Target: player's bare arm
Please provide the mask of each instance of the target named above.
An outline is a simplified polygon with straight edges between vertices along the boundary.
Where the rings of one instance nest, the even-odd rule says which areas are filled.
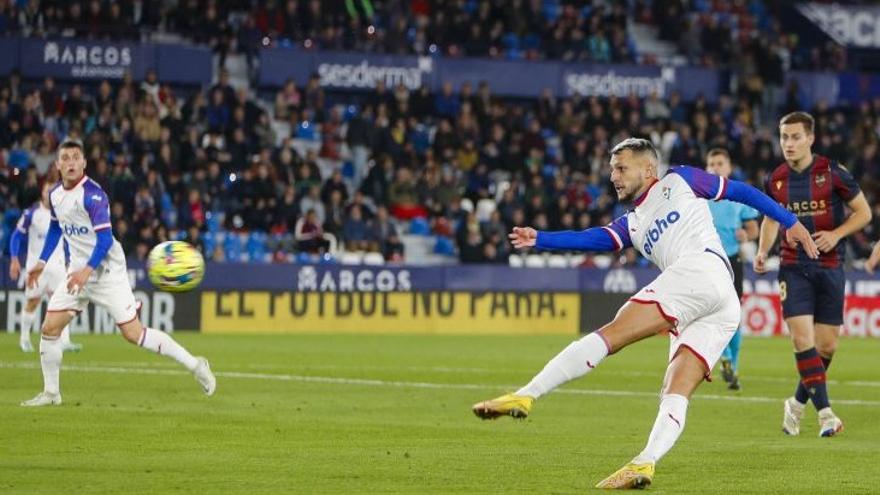
[[[68,278],[67,288],[69,293],[74,294],[78,293],[85,285],[93,271],[91,266],[86,265],[86,266],[70,274]]]
[[[861,192],[846,204],[851,210],[851,214],[847,217],[846,221],[836,228],[829,231],[817,231],[812,235],[817,245],[822,252],[829,252],[834,249],[840,240],[862,229],[870,223],[872,216],[871,209],[866,200],[865,195]]]
[[[13,257],[10,262],[9,273],[10,279],[14,281],[18,279],[20,275],[21,271],[21,267],[19,259],[17,257]]]
[[[760,232],[758,222],[755,220],[748,220],[743,223],[743,228],[737,231],[737,239],[740,243],[757,240],[759,237]]]
[[[514,247],[518,249],[530,247],[534,247],[537,239],[537,232],[534,228],[528,227],[513,227],[512,232],[508,235]]]
[[[778,235],[779,227],[779,223],[769,217],[765,217],[762,222],[761,226],[757,252],[753,264],[753,268],[756,273],[767,273],[766,261],[769,251],[775,243]]]
[[[880,261],[880,242],[877,242],[874,247],[868,259],[865,264],[865,270],[869,273],[873,273],[876,267]]]

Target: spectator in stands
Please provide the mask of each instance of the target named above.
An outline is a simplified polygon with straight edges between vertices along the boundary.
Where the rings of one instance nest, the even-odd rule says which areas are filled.
[[[363,216],[361,207],[356,205],[349,210],[342,231],[342,237],[345,243],[346,249],[350,251],[369,251],[374,249],[370,248],[379,246],[375,241],[371,241],[370,236],[369,227]]]
[[[304,252],[313,253],[323,252],[327,247],[327,242],[323,237],[323,231],[320,222],[314,209],[310,209],[306,211],[306,215],[298,220],[295,226],[294,232],[294,236],[297,242],[297,249]]]

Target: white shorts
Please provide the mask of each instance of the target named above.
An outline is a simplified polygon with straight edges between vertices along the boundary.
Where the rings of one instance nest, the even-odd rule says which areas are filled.
[[[131,322],[136,318],[139,307],[131,289],[127,271],[124,266],[108,269],[101,267],[92,274],[82,290],[74,296],[67,291],[66,280],[64,286],[55,291],[50,300],[47,308],[47,312],[74,311],[80,312],[85,309],[89,301],[104,307],[114,319],[117,325],[121,325]]]
[[[26,271],[23,275],[24,279],[25,295],[26,299],[31,299],[40,298],[44,296],[50,297],[62,283],[66,284],[67,274],[64,265],[52,263],[46,265],[37,282],[37,286],[33,288],[28,288],[26,282],[27,276]]]
[[[629,300],[633,302],[647,304],[656,304],[663,315],[670,323],[670,361],[681,347],[686,347],[703,361],[707,369],[707,377],[740,324],[741,318],[740,302],[733,284],[733,276],[726,259],[710,251],[676,262]]]

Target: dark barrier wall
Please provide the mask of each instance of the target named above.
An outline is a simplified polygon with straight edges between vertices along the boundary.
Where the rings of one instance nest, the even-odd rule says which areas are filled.
[[[143,317],[146,322],[166,330],[200,330],[206,332],[243,332],[464,333],[509,334],[514,333],[575,334],[592,331],[611,320],[624,302],[660,272],[652,268],[620,269],[515,269],[504,266],[470,265],[431,267],[208,263],[205,280],[198,291],[174,295],[152,290],[142,266],[132,262],[128,273],[139,299],[144,302]],[[784,333],[775,274],[757,276],[747,268],[743,306],[744,329],[748,335],[778,335]],[[847,335],[880,336],[880,279],[852,270],[847,275],[847,305],[844,330]],[[9,328],[9,322],[16,323],[23,300],[22,291],[8,279],[7,260],[1,260],[0,271],[0,328]],[[104,309],[90,307],[73,326],[79,331],[110,332],[115,327]]]
[[[444,81],[452,82],[456,89],[467,80],[475,86],[485,79],[495,94],[519,97],[536,97],[546,88],[553,90],[555,94],[567,96],[572,94],[626,97],[633,93],[643,97],[655,92],[662,97],[667,97],[674,91],[679,91],[688,101],[703,93],[711,102],[718,98],[720,79],[717,71],[697,68],[588,64],[565,64],[557,62],[534,62],[468,58],[452,59],[435,57],[396,56],[343,52],[323,52],[286,48],[262,49],[259,79],[262,86],[281,86],[290,78],[303,85],[313,73],[320,76],[322,87],[350,90],[367,90],[375,87],[377,81],[382,80],[391,88],[401,83],[413,91],[424,84],[438,91]]]
[[[413,91],[425,83],[434,91],[439,90],[444,82],[451,82],[457,91],[462,83],[470,82],[475,88],[480,81],[487,81],[494,94],[517,97],[537,97],[547,87],[559,96],[586,95],[626,97],[633,94],[643,97],[655,92],[663,99],[675,91],[679,91],[685,101],[691,101],[702,95],[715,102],[720,94],[722,75],[720,71],[695,67],[667,67],[614,64],[570,64],[548,61],[514,61],[487,59],[398,56],[346,52],[308,51],[295,48],[262,49],[259,81],[262,86],[278,87],[290,78],[302,86],[314,73],[318,75],[324,88],[348,90],[372,90],[381,79],[391,88],[401,83]],[[796,80],[800,89],[800,100],[809,107],[820,100],[833,104],[842,101],[856,101],[880,95],[880,86],[866,83],[866,77],[873,81],[877,77],[848,73],[789,71],[785,83]]]
[[[0,75],[5,75],[17,68],[25,78],[41,78],[50,76],[60,80],[99,80],[104,79],[117,80],[122,78],[126,72],[131,72],[134,80],[142,80],[149,69],[155,69],[160,80],[167,83],[198,85],[209,84],[212,79],[212,66],[211,51],[207,48],[176,44],[161,44],[95,41],[65,38],[57,40],[19,39],[0,39]]]

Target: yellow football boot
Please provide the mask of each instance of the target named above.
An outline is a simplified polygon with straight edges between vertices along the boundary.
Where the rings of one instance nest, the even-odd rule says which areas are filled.
[[[483,419],[495,419],[499,417],[507,415],[519,419],[523,419],[528,416],[535,399],[531,397],[512,394],[506,394],[494,399],[477,403],[472,408],[475,415]]]
[[[597,484],[595,488],[614,489],[642,489],[647,487],[651,484],[654,473],[654,463],[637,464],[629,463]]]

